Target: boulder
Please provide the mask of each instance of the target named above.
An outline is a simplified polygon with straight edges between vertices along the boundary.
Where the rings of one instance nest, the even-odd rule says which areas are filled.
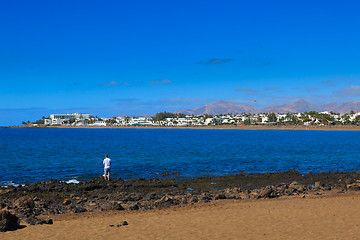
[[[216,195],[215,194],[214,200],[225,199],[226,199],[226,195],[224,193],[220,193]]]
[[[290,185],[289,183],[289,188],[292,188],[297,189],[300,185],[297,181],[293,181]]]
[[[259,198],[268,198],[272,195],[270,194],[273,193],[273,189],[270,187],[266,187],[262,189],[259,195]]]
[[[49,220],[40,220],[40,223],[38,224],[49,224],[49,225],[53,224],[53,220],[51,219],[47,219]]]
[[[225,191],[225,195],[227,199],[241,199],[241,195],[242,191],[240,188],[236,188],[237,187],[233,188],[227,188]]]
[[[126,221],[121,221],[119,225],[117,225],[118,227],[123,226],[129,225],[128,224],[128,222]]]
[[[71,200],[67,198],[65,200],[64,198],[63,205],[69,205],[71,202]]]
[[[254,191],[252,191],[249,195],[250,199],[255,199],[259,198],[259,193],[258,193]]]
[[[316,189],[320,189],[322,186],[322,184],[318,181],[314,183],[314,188]]]
[[[130,210],[139,210],[139,205],[136,203],[129,203],[125,205],[125,209]]]
[[[68,206],[67,213],[76,213],[85,212],[88,210],[84,208],[79,206]]]
[[[241,193],[240,195],[240,199],[250,199],[250,195],[249,194],[245,192],[246,193]]]
[[[207,193],[202,193],[200,196],[200,200],[203,202],[210,202],[212,198],[211,194]]]
[[[113,202],[112,204],[112,208],[110,209],[115,210],[124,210],[124,208],[121,204],[117,202]]]
[[[5,231],[14,230],[18,229],[20,227],[19,222],[19,218],[16,216],[7,211],[1,211],[0,214],[0,230],[1,232]]]
[[[30,196],[23,196],[16,200],[14,204],[14,208],[23,209],[23,208],[32,209],[36,206],[35,205],[33,198]]]
[[[351,183],[353,184],[348,184],[346,187],[348,188],[346,189],[358,191],[360,190],[360,183]]]

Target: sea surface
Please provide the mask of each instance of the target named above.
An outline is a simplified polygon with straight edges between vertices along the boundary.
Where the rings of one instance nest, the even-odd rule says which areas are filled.
[[[360,131],[275,130],[183,129],[89,129],[18,128],[0,128],[0,186],[13,185],[53,179],[71,182],[78,182],[101,176],[103,172],[102,160],[107,153],[112,160],[111,177],[120,177],[124,179],[137,178],[151,178],[160,177],[157,173],[170,172],[181,172],[176,178],[193,178],[205,176],[218,176],[238,173],[242,170],[246,173],[258,173],[296,170],[302,173],[336,171],[360,171]]]

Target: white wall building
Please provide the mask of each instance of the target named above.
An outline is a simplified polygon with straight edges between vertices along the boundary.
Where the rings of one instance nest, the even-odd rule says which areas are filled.
[[[93,118],[93,114],[86,114],[75,113],[71,114],[52,114],[50,115],[50,119],[44,119],[48,121],[45,122],[46,125],[60,125],[67,124],[67,125],[75,123],[75,121],[84,121],[82,120]]]

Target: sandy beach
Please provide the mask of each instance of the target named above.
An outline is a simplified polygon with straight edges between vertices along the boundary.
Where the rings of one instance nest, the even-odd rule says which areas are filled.
[[[196,204],[183,207],[174,207],[163,210],[133,211],[114,211],[98,213],[92,213],[72,214],[53,216],[54,225],[29,225],[19,230],[0,233],[0,238],[4,240],[27,239],[358,239],[360,232],[360,196],[358,192],[350,194],[335,194],[326,196],[301,198],[297,197],[240,201],[236,200],[220,200],[205,204]],[[129,225],[116,227],[122,221],[127,221]]]

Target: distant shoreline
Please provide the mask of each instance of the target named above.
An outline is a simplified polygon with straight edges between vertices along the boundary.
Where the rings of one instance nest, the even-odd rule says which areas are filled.
[[[4,128],[59,128],[70,129],[68,128],[80,129],[84,128],[91,129],[223,129],[246,130],[360,130],[360,126],[352,125],[347,125],[325,126],[314,126],[316,125],[308,126],[300,126],[268,125],[250,125],[246,126],[224,125],[219,125],[217,126],[197,126],[179,127],[157,126],[100,126],[102,127],[94,126],[15,126],[1,127]]]

